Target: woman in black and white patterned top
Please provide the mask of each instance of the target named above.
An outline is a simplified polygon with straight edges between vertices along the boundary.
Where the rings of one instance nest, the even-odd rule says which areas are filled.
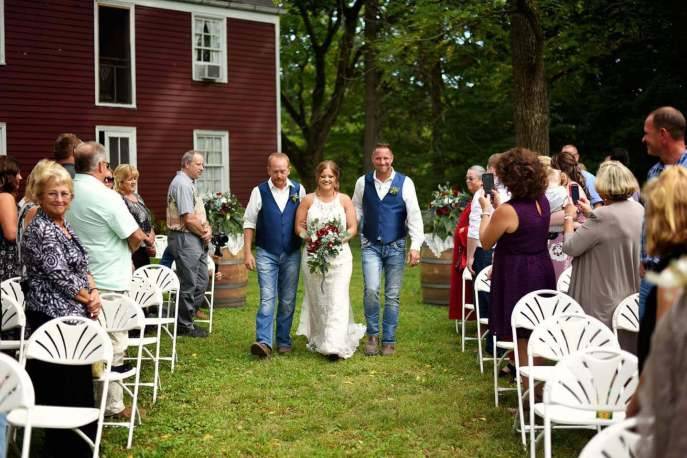
[[[100,309],[100,298],[92,277],[88,272],[88,258],[84,248],[64,217],[73,197],[73,188],[71,176],[61,165],[52,162],[35,173],[33,180],[33,189],[39,208],[36,215],[26,228],[21,241],[21,255],[25,270],[25,281],[28,287],[26,298],[26,314],[29,327],[34,330],[54,318],[74,315],[96,319]],[[37,404],[48,405],[67,405],[77,407],[93,407],[95,403],[91,370],[90,366],[68,366],[51,364],[31,358],[26,366],[34,386]],[[66,430],[46,430],[43,455],[49,452],[57,456],[88,456],[92,454],[90,447],[73,432]],[[80,429],[90,437],[95,438],[95,422]]]
[[[155,255],[155,234],[152,227],[152,219],[149,211],[140,195],[136,192],[139,175],[138,171],[133,165],[127,164],[121,164],[114,170],[115,190],[121,194],[128,209],[138,224],[141,230],[146,234],[146,238],[138,249],[132,253],[132,260],[134,265],[134,269],[150,264],[150,257]]]

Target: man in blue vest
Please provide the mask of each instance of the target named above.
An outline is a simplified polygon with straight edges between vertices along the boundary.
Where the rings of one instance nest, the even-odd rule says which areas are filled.
[[[389,145],[379,143],[372,154],[372,162],[375,170],[359,178],[356,183],[353,200],[358,219],[362,223],[361,239],[364,288],[364,306],[367,325],[367,341],[364,353],[369,356],[379,354],[379,343],[380,287],[382,271],[385,276],[385,302],[382,327],[382,355],[389,356],[394,355],[399,311],[399,301],[405,261],[406,235],[410,235],[410,248],[406,262],[415,267],[420,262],[420,249],[424,240],[423,223],[414,185],[411,179],[393,169],[393,154]]]
[[[271,356],[273,345],[275,310],[278,301],[276,321],[276,338],[277,350],[281,355],[291,352],[291,331],[299,274],[301,254],[301,240],[294,232],[295,215],[301,198],[305,196],[304,187],[289,179],[290,163],[288,156],[282,153],[272,153],[268,158],[267,172],[270,178],[253,189],[244,216],[244,257],[246,267],[250,270],[257,270],[260,290],[260,303],[256,318],[256,341],[251,347],[251,353],[263,359]],[[252,251],[252,243],[255,239],[256,253],[254,258]]]

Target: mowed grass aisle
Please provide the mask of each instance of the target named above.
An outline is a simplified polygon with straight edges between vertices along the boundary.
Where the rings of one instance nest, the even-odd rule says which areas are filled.
[[[490,374],[480,375],[473,344],[461,354],[453,322],[447,319],[447,308],[421,304],[419,268],[407,269],[403,288],[397,350],[395,357],[364,357],[362,348],[349,360],[333,363],[306,350],[304,337],[295,337],[293,353],[259,361],[248,353],[254,338],[254,324],[258,292],[256,276],[250,275],[247,305],[240,309],[222,309],[216,312],[214,330],[209,339],[179,338],[179,364],[172,375],[166,363],[161,372],[163,387],[156,405],[151,406],[150,389],[141,389],[145,423],[136,429],[133,448],[126,451],[125,429],[106,428],[101,454],[109,457],[146,456],[392,456],[512,457],[525,455],[517,435],[512,429],[513,415],[507,408],[516,406],[515,394],[507,394],[502,398],[504,406],[495,409]],[[575,457],[592,433],[557,431],[554,436],[555,456]],[[354,270],[350,293],[356,321],[364,322],[362,303],[362,283],[359,248],[354,247]],[[302,294],[300,289],[293,333],[297,326]]]

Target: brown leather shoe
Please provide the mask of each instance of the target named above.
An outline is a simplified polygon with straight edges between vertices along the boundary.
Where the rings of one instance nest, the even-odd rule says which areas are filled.
[[[367,342],[365,346],[365,355],[370,356],[378,355],[379,354],[378,343],[378,337],[376,336],[368,336],[368,338]]]
[[[125,406],[125,407],[122,411],[115,414],[109,415],[108,414],[108,418],[109,420],[118,421],[116,420],[123,421],[127,421],[131,419],[132,413],[132,408],[129,406]]]
[[[290,353],[292,350],[292,348],[287,346],[279,346],[277,352],[278,350],[278,353],[283,355],[286,354]]]
[[[271,356],[271,350],[269,346],[261,342],[255,342],[251,347],[251,353],[256,356],[260,358],[267,358]]]
[[[382,347],[382,355],[385,356],[390,356],[394,355],[395,351],[395,344],[383,344]]]

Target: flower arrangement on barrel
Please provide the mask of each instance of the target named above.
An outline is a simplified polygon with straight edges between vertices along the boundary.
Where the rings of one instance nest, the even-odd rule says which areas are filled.
[[[344,240],[349,234],[345,229],[337,220],[321,221],[318,219],[313,219],[307,226],[307,233],[308,241],[306,245],[307,260],[307,264],[311,273],[315,273],[319,272],[322,276],[321,288],[324,293],[324,278],[329,269],[331,259],[336,257],[340,252],[342,248]]]
[[[229,192],[207,193],[203,199],[207,217],[213,233],[212,242],[215,247],[215,255],[220,256],[221,247],[228,246],[231,252],[235,254],[242,248],[243,235],[243,216],[245,210],[235,195]]]
[[[461,192],[447,183],[438,185],[437,189],[432,193],[432,198],[424,215],[426,229],[432,232],[425,234],[425,243],[421,251],[421,281],[423,302],[438,305],[447,305],[449,301],[448,297],[454,241],[453,236],[459,216],[470,201],[468,194]]]

